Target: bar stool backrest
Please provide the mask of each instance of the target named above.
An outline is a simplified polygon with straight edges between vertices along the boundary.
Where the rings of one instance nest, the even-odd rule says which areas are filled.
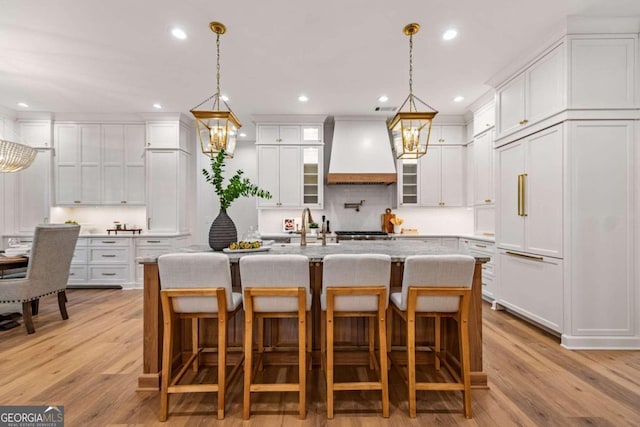
[[[309,259],[302,255],[251,255],[240,258],[240,267],[241,283],[243,291],[243,304],[245,304],[244,297],[244,289],[254,287],[304,287],[307,295],[307,311],[311,304],[309,270]],[[296,297],[256,297],[253,301],[253,312],[297,312],[298,306]]]
[[[401,310],[407,310],[408,287],[467,287],[471,289],[475,264],[475,259],[468,255],[418,255],[410,256],[405,259],[401,296]],[[455,296],[419,296],[416,306],[416,312],[458,312],[459,297]]]
[[[388,300],[391,265],[391,257],[383,254],[338,254],[325,256],[323,260],[323,282],[321,298],[322,310],[326,310],[326,287],[386,286],[386,299],[388,306]],[[335,311],[376,311],[378,307],[378,297],[372,295],[360,296],[335,296]]]
[[[232,307],[232,286],[229,259],[226,255],[214,253],[175,253],[158,256],[158,264],[161,289],[206,288],[225,288],[227,307]],[[217,297],[177,297],[172,299],[174,312],[179,313],[218,313]]]

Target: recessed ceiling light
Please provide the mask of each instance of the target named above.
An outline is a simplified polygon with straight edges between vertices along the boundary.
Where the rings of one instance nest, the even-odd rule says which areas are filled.
[[[383,95],[378,98],[379,103],[380,102],[386,102],[388,101],[388,97],[385,95]]]
[[[29,105],[23,102],[19,102],[17,105],[24,108],[28,108],[29,106]]]
[[[442,36],[443,40],[450,40],[454,39],[457,35],[457,30],[453,29],[448,29],[450,30],[445,31]]]
[[[242,137],[246,137],[247,136],[246,133],[240,133],[239,136]]]
[[[307,102],[309,100],[307,96],[305,95],[300,95],[298,98],[299,101],[302,102]]]
[[[158,103],[154,103],[153,106],[153,108],[158,109],[162,109],[162,105]]]
[[[229,98],[225,95],[221,95],[220,98],[221,99],[225,102],[228,102],[229,100]]]
[[[457,96],[453,99],[455,103],[456,102],[460,102],[464,100],[464,97],[462,96]]]
[[[183,30],[179,28],[174,28],[171,30],[171,34],[176,38],[182,40],[186,39],[187,37],[186,33]]]

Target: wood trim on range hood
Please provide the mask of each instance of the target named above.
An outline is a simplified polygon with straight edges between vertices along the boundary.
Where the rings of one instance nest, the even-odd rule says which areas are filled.
[[[392,184],[397,182],[397,174],[393,173],[329,173],[327,176],[327,184]]]

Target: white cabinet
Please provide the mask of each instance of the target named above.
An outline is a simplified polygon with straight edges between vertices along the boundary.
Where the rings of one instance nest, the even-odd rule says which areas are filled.
[[[181,121],[162,121],[146,122],[146,147],[156,149],[180,149],[188,153],[192,152],[192,141],[190,141],[192,133],[191,129]]]
[[[292,146],[258,146],[258,185],[263,189],[270,192],[273,198],[269,199],[258,198],[258,207],[297,207],[301,205],[301,185],[302,181],[301,154],[301,146],[290,145]]]
[[[495,244],[490,242],[465,238],[460,238],[460,249],[466,250],[470,255],[475,256],[488,257],[491,259],[486,263],[482,264],[482,294],[484,298],[492,301],[496,299],[497,295],[495,268]]]
[[[55,180],[56,195],[55,199],[57,205],[72,205],[87,204],[92,205],[101,203],[101,138],[100,125],[94,124],[55,124],[54,129],[54,137],[56,164],[56,173]]]
[[[461,125],[432,125],[429,141],[430,144],[439,145],[463,145],[465,142],[465,126]]]
[[[570,191],[567,198],[567,232],[571,238],[566,247],[570,282],[566,287],[565,335],[562,343],[573,348],[638,348],[640,333],[638,321],[639,308],[638,295],[639,289],[638,274],[638,191],[639,187],[638,170],[640,159],[638,147],[638,122],[622,120],[605,120],[601,121],[579,121],[569,122],[567,128],[569,156],[567,178]]]
[[[258,144],[303,145],[308,143],[323,142],[323,126],[320,124],[307,124],[309,125],[291,124],[286,125],[280,124],[257,124],[257,138],[256,140]]]
[[[173,233],[185,231],[187,210],[185,194],[189,190],[186,185],[188,164],[187,159],[189,155],[181,150],[147,149],[146,156],[146,168],[147,228],[150,232],[163,233]]]
[[[144,205],[144,163],[145,127],[141,124],[89,124],[61,123],[54,126],[56,154],[56,205],[120,205],[125,204]]]
[[[69,287],[76,288],[120,288],[131,283],[130,273],[131,259],[131,237],[82,237],[78,240],[72,261],[69,279]]]
[[[497,138],[503,137],[533,124],[562,110],[566,104],[565,97],[565,73],[564,69],[565,55],[564,43],[551,50],[520,74],[515,77],[497,90],[496,98],[497,118]]]
[[[19,120],[18,123],[19,133],[24,144],[37,148],[51,148],[52,146],[51,142],[52,136],[52,124],[50,120]]]
[[[14,217],[13,226],[13,231],[17,233],[33,233],[36,225],[49,223],[51,203],[51,168],[52,158],[50,149],[38,148],[36,158],[30,167],[15,173],[12,177],[15,179],[14,196],[11,203],[13,210]]]
[[[512,310],[556,332],[563,332],[563,261],[559,259],[546,257],[520,254],[501,249],[498,254],[499,282],[499,294],[497,300],[499,304]]]
[[[412,206],[465,206],[464,186],[465,182],[464,168],[465,164],[465,146],[430,146],[426,155],[416,161],[398,161],[398,168],[400,179],[399,205]]]
[[[145,125],[128,125],[115,124],[102,126],[102,203],[113,205],[121,204],[144,205],[145,199],[144,157],[145,137]]]
[[[257,199],[258,208],[287,208],[310,207],[321,208],[323,201],[323,146],[277,145],[257,145],[258,163],[258,183],[259,187],[271,193],[272,199]]]
[[[616,35],[608,37],[578,36],[570,36],[569,87],[569,108],[581,109],[585,108],[612,109],[637,108],[638,104],[635,98],[635,91],[637,75],[637,61],[636,57],[637,49],[637,33],[631,36],[625,35]]]
[[[497,243],[500,248],[553,257],[562,258],[563,212],[563,125],[558,125],[502,147],[498,151],[498,176]]]
[[[474,138],[473,149],[473,183],[474,205],[478,206],[485,205],[491,205],[495,203],[494,188],[494,130],[490,129]]]
[[[474,111],[473,118],[473,136],[477,135],[495,126],[495,102],[491,102],[486,104]]]

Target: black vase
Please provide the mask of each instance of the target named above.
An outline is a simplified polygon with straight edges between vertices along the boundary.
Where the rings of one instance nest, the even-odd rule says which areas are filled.
[[[219,214],[213,222],[210,228],[209,235],[209,244],[212,249],[216,251],[220,251],[223,249],[228,247],[231,242],[237,241],[237,230],[232,220],[228,215],[225,208],[221,208]]]

